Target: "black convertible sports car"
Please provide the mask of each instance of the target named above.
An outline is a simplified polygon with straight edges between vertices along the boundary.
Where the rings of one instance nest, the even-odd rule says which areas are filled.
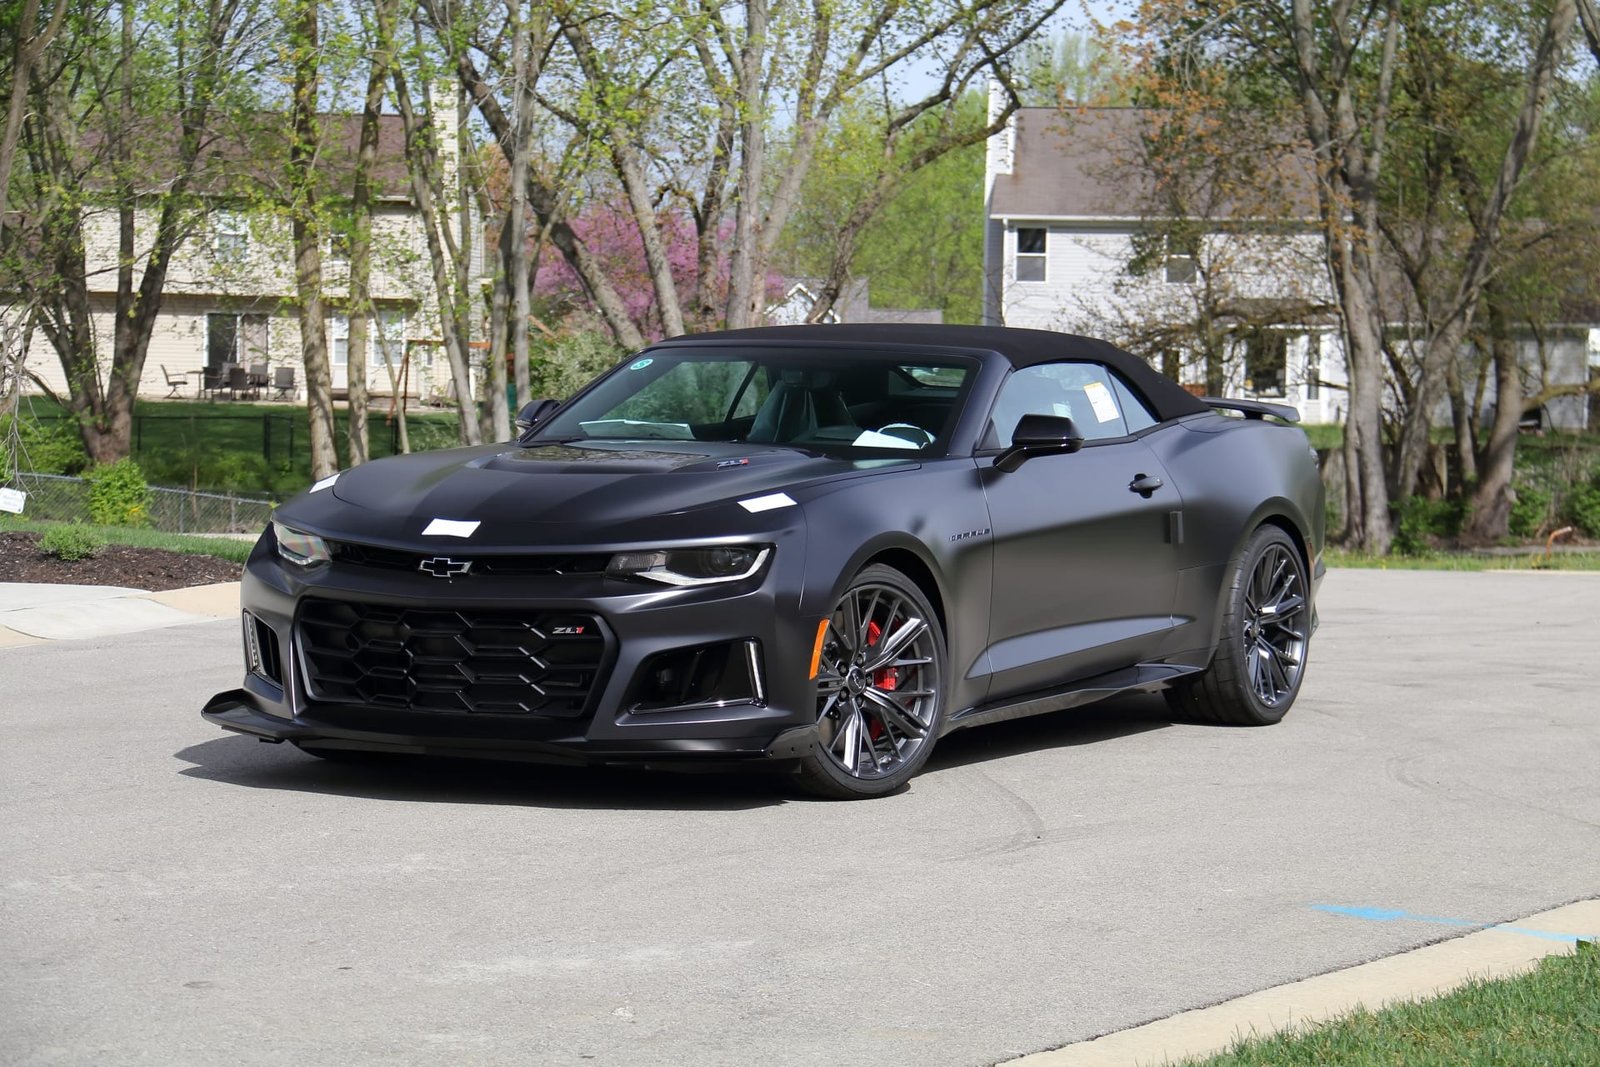
[[[565,404],[530,405],[517,442],[391,458],[339,473],[282,507],[250,556],[242,586],[245,685],[212,698],[202,714],[223,727],[333,758],[381,752],[655,765],[755,760],[793,771],[807,789],[843,798],[885,794],[914,776],[941,735],[967,726],[1072,707],[1122,692],[1163,690],[1183,715],[1239,724],[1274,723],[1291,707],[1304,677],[1324,542],[1323,497],[1315,456],[1291,409],[1242,401],[1202,401],[1108,343],[1064,334],[978,327],[824,326],[758,329],[674,338],[621,363]]]

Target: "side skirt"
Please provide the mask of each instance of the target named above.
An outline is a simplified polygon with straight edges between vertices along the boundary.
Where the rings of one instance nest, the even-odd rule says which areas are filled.
[[[947,734],[964,728],[1062,710],[1091,703],[1124,693],[1155,692],[1169,687],[1181,678],[1202,672],[1203,667],[1155,663],[1145,663],[1081,680],[1070,685],[969,708],[950,716],[943,732]]]

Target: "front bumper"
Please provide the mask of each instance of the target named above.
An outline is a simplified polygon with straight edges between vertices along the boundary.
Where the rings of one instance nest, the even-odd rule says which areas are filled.
[[[549,737],[507,736],[501,731],[477,737],[458,732],[399,732],[391,722],[382,730],[360,730],[311,721],[285,720],[267,710],[272,704],[247,688],[216,694],[202,710],[202,718],[225,729],[273,743],[290,742],[320,748],[538,763],[682,767],[738,761],[792,761],[804,756],[815,744],[816,724],[791,727],[773,736],[636,740],[620,739],[592,743],[587,737],[551,731]]]
[[[269,537],[251,554],[240,590],[248,649],[253,628],[274,645],[273,670],[261,671],[259,659],[249,653],[242,687],[215,695],[201,711],[206,720],[225,729],[271,741],[327,748],[540,762],[648,765],[788,761],[808,753],[815,730],[815,687],[809,676],[809,655],[817,621],[798,618],[799,580],[776,565],[759,577],[724,587],[679,589],[643,587],[591,574],[456,580],[335,565],[295,573],[279,563]],[[559,613],[595,618],[606,635],[605,649],[582,710],[547,714],[427,709],[390,700],[369,702],[330,697],[307,653],[329,639],[324,626],[311,638],[301,616],[310,601],[331,601],[401,612],[525,613],[530,617]],[[761,683],[754,699],[640,706],[640,681],[661,656],[726,642],[746,643],[759,654]]]

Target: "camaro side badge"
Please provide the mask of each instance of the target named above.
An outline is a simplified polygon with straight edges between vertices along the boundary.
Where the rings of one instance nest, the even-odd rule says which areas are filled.
[[[467,538],[471,536],[480,525],[480,521],[453,520],[434,518],[422,532],[422,536],[445,536]]]
[[[420,561],[418,569],[437,578],[451,578],[469,573],[472,565],[471,561],[459,561],[446,557],[434,557]]]
[[[796,505],[795,501],[785,493],[781,492],[739,501],[740,506],[752,513],[757,513]]]

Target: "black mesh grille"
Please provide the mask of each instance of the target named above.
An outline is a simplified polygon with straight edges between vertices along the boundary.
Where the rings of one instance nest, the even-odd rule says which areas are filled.
[[[603,573],[611,557],[607,554],[547,554],[469,555],[457,553],[447,553],[453,559],[471,562],[471,575],[517,576]],[[347,565],[417,572],[421,563],[433,555],[344,542],[334,542],[330,545],[333,561]]]
[[[526,714],[574,718],[584,713],[605,653],[605,639],[594,617],[561,613],[530,613],[500,610],[402,608],[307,598],[300,606],[298,626],[307,669],[307,689],[314,700],[443,713]]]

